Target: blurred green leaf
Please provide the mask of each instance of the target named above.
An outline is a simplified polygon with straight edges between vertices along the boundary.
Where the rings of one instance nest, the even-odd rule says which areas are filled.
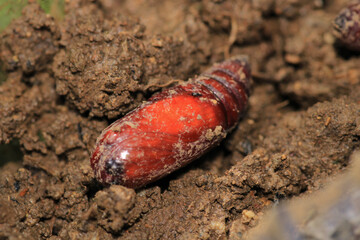
[[[51,8],[51,4],[52,0],[38,0],[38,2],[43,10],[47,13],[50,13]]]
[[[11,22],[12,20],[21,16],[21,10],[27,5],[28,1],[26,0],[0,0],[0,32],[4,30]],[[64,13],[65,0],[37,0],[43,10],[47,13],[53,16],[56,20],[60,21],[63,19]]]
[[[57,20],[59,21],[62,20],[63,16],[64,16],[64,12],[65,0],[38,0],[38,2],[43,10],[47,13],[51,15]]]
[[[6,28],[10,23],[12,20],[20,16],[22,8],[27,5],[27,0],[0,0],[0,32]]]

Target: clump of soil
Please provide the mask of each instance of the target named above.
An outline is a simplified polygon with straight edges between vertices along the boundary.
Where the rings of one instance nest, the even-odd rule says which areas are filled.
[[[145,26],[130,17],[119,16],[110,19],[106,19],[103,12],[94,4],[83,8],[82,12],[73,12],[66,15],[62,28],[63,36],[60,43],[64,47],[54,58],[53,70],[56,80],[56,92],[60,95],[66,96],[67,103],[75,106],[80,113],[86,113],[90,116],[115,118],[130,111],[144,100],[148,84],[155,85],[176,77],[184,79],[195,66],[186,64],[187,60],[191,54],[184,46],[183,41],[167,36],[148,36],[144,34]]]
[[[257,224],[266,209],[279,200],[308,194],[322,187],[329,178],[338,174],[348,167],[350,154],[360,145],[360,81],[360,56],[336,47],[331,22],[348,1],[274,1],[270,0],[244,1],[227,0],[177,1],[77,1],[66,2],[64,21],[57,22],[33,2],[24,8],[22,17],[14,21],[0,36],[0,60],[8,78],[0,86],[0,142],[6,144],[17,139],[24,156],[20,168],[8,163],[0,168],[0,236],[4,238],[53,239],[209,239],[238,239]],[[249,109],[237,128],[218,148],[181,170],[138,191],[119,186],[103,187],[94,178],[89,159],[97,137],[108,124],[136,107],[154,92],[178,79],[185,80],[198,74],[215,62],[237,54],[249,55],[254,81]]]
[[[249,231],[250,239],[286,239],[293,238],[316,239],[358,239],[360,234],[357,230],[360,222],[360,183],[359,179],[360,175],[360,155],[358,151],[350,156],[351,164],[351,169],[341,176],[337,176],[334,180],[323,189],[313,194],[298,198],[291,201],[282,203],[270,210],[258,226]],[[229,234],[237,239],[236,230],[241,230],[236,228],[240,224],[233,224],[233,231]]]

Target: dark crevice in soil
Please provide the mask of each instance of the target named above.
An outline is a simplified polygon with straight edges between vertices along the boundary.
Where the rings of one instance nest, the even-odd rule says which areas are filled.
[[[10,143],[6,144],[0,144],[0,157],[1,155],[0,162],[0,167],[2,167],[6,164],[10,162],[19,163],[21,163],[23,159],[24,154],[23,153],[21,150],[21,146],[18,139],[13,139]]]

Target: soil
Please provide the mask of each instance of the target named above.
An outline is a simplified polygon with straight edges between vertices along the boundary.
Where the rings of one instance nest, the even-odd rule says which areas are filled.
[[[342,0],[322,1],[228,0],[122,1],[108,0],[88,1],[76,0],[66,2],[64,19],[59,22],[43,12],[37,3],[32,2],[23,9],[23,15],[11,23],[0,35],[0,61],[7,78],[0,86],[0,143],[9,147],[16,143],[23,156],[21,163],[12,160],[2,164],[0,170],[0,239],[22,239],[240,239],[259,222],[264,212],[280,200],[307,195],[323,187],[329,180],[349,167],[349,157],[360,144],[360,55],[338,46],[332,31],[332,21],[348,1]],[[237,54],[249,55],[254,80],[249,109],[237,128],[221,145],[195,162],[163,179],[136,191],[120,186],[102,187],[94,178],[89,159],[97,137],[105,127],[139,105],[155,92],[177,80],[187,80],[217,62]]]
[[[339,176],[334,177],[332,181],[323,189],[312,194],[307,194],[297,198],[294,198],[290,201],[284,201],[279,204],[270,210],[257,226],[248,231],[249,239],[259,240],[264,239],[274,240],[285,239],[298,239],[313,240],[317,239],[350,240],[354,240],[359,239],[360,235],[359,229],[360,221],[360,152],[358,151],[350,156],[351,166],[349,169]],[[240,239],[235,231],[232,239]],[[233,228],[242,223],[234,221]]]

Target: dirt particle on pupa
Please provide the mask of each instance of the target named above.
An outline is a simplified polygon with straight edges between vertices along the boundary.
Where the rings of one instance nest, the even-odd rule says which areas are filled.
[[[214,130],[210,129],[207,130],[205,136],[206,139],[210,141],[214,138],[219,136],[223,134],[227,135],[226,134],[222,126],[216,126]]]

